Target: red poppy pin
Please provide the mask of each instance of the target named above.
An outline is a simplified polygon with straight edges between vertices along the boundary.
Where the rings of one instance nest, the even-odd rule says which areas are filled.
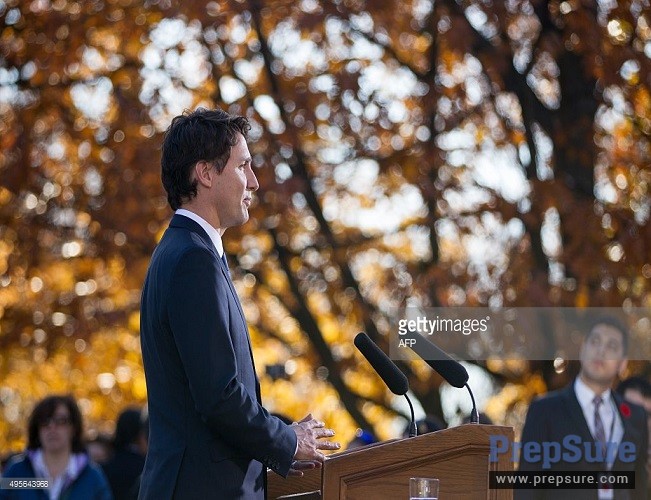
[[[620,405],[620,411],[621,415],[625,418],[629,418],[631,415],[631,409],[628,404],[627,404],[623,402]]]

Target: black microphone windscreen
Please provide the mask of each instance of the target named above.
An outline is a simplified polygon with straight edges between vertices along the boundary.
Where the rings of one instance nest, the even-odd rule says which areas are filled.
[[[411,349],[420,357],[425,361],[447,381],[451,385],[458,388],[463,388],[467,382],[469,377],[466,368],[431,342],[426,337],[414,332],[407,332],[404,338],[413,340],[410,344]]]
[[[397,395],[404,395],[409,391],[409,386],[407,378],[381,349],[364,333],[359,333],[354,340],[355,345],[373,367],[378,374],[393,393]]]

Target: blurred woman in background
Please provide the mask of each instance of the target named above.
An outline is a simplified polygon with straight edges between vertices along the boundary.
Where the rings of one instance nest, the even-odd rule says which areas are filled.
[[[26,452],[12,460],[3,474],[4,479],[16,478],[27,479],[48,479],[49,489],[0,489],[0,499],[33,500],[49,499],[54,500],[64,499],[69,500],[112,500],[112,496],[106,479],[100,468],[90,461],[83,444],[82,435],[82,417],[75,400],[70,396],[50,396],[39,402],[31,414],[28,425],[28,443]]]

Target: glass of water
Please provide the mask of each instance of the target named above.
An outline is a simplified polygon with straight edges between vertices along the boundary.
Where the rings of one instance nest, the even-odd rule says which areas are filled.
[[[410,478],[410,500],[438,500],[439,496],[439,480],[434,478],[428,478],[417,477],[413,478]]]

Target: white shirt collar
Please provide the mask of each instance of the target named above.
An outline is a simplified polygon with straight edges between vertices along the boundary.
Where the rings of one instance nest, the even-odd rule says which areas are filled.
[[[580,405],[586,413],[592,413],[594,410],[593,400],[597,394],[589,387],[583,381],[580,376],[577,376],[574,386],[575,392]],[[610,402],[611,394],[611,390],[608,389],[600,395],[604,403],[608,404]]]
[[[222,257],[224,253],[223,245],[221,237],[217,229],[216,229],[203,218],[195,213],[188,210],[180,208],[175,211],[175,214],[184,216],[191,219],[199,224],[208,235],[218,253],[219,257]]]

